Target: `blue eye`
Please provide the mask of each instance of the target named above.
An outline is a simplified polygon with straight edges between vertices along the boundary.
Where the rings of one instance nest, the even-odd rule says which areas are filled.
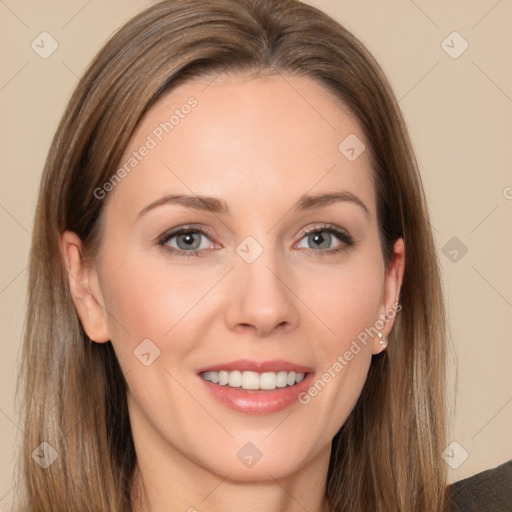
[[[195,256],[202,255],[204,249],[208,249],[211,245],[211,241],[206,232],[198,228],[182,227],[164,233],[159,239],[158,243],[171,253],[187,256]],[[203,238],[207,238],[210,242],[204,242]]]
[[[319,226],[305,233],[305,235],[301,240],[298,245],[299,248],[304,248],[299,244],[305,240],[309,247],[304,247],[309,254],[318,253],[322,255],[326,254],[335,253],[348,247],[353,245],[354,241],[350,234],[344,230],[336,227],[326,226]],[[336,239],[338,243],[336,246]]]

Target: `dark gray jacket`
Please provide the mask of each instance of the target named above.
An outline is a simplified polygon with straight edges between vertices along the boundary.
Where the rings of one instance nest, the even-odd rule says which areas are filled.
[[[456,482],[449,487],[450,501],[449,512],[512,512],[512,460],[501,465],[496,468],[484,471],[466,479]]]

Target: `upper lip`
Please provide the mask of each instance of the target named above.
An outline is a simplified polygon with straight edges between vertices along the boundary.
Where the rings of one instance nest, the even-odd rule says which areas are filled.
[[[309,373],[315,370],[311,367],[297,364],[289,361],[281,360],[274,360],[260,361],[245,359],[238,359],[240,360],[231,361],[207,366],[199,369],[198,374],[205,372],[220,371],[224,370],[227,371],[252,371],[260,373],[267,372],[289,371],[288,372],[294,371],[297,373]]]

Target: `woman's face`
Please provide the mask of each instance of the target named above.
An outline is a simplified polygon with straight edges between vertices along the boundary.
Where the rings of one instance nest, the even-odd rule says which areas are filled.
[[[105,201],[101,247],[94,267],[80,267],[73,234],[65,233],[62,243],[71,272],[85,286],[79,291],[71,279],[75,302],[87,334],[97,342],[111,340],[127,382],[130,417],[139,460],[164,461],[241,480],[257,480],[284,477],[319,459],[328,460],[331,440],[352,410],[365,382],[372,355],[383,350],[375,331],[388,335],[403,269],[403,245],[397,241],[394,259],[386,269],[379,243],[375,193],[365,139],[357,121],[330,98],[322,86],[308,78],[281,76],[224,78],[186,83],[166,95],[146,114],[127,148],[116,175],[97,191],[98,200]]]

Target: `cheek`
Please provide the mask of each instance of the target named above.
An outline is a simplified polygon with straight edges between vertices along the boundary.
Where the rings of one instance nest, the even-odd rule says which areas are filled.
[[[154,266],[130,267],[118,266],[115,270],[109,272],[108,283],[105,287],[107,291],[105,298],[105,306],[110,314],[109,325],[113,338],[123,339],[130,338],[134,341],[141,336],[158,339],[163,337],[179,320],[193,304],[198,294],[181,280],[164,280],[162,275],[158,273]]]
[[[149,339],[161,352],[160,364],[165,358],[167,363],[183,358],[201,342],[201,337],[195,332],[209,322],[215,313],[210,302],[209,292],[215,285],[225,270],[206,265],[198,267],[170,264],[163,258],[149,258],[134,251],[118,259],[112,250],[109,257],[104,259],[102,278],[102,286],[112,343],[122,366],[125,372],[134,367],[138,368],[140,363],[134,358],[134,352],[144,340]]]
[[[379,318],[378,313],[383,298],[384,284],[383,268],[378,258],[362,258],[351,263],[334,268],[330,266],[324,270],[318,268],[301,281],[304,287],[301,296],[308,296],[308,302],[325,329],[326,335],[324,339],[329,340],[327,350],[342,350],[368,328],[372,327]]]

